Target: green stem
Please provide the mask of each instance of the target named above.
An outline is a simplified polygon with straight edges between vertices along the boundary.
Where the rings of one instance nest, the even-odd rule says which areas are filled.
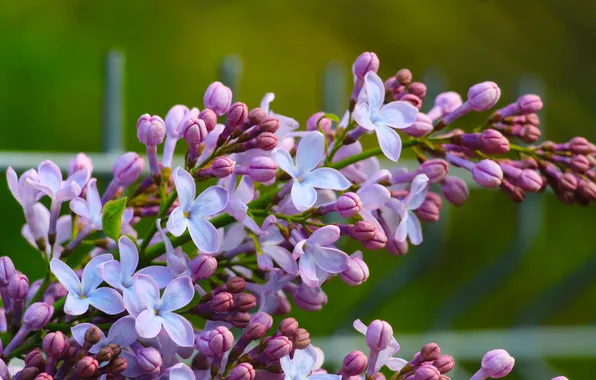
[[[163,218],[167,213],[167,212],[177,198],[177,191],[173,190],[171,194],[167,197],[156,218],[153,223],[149,226],[149,230],[143,239],[140,248],[140,256],[143,256],[143,254],[146,250],[150,241],[154,235],[157,231],[157,219]]]
[[[31,304],[39,301],[49,286],[51,282],[52,272],[50,271],[49,264],[47,267],[47,271],[43,281],[41,285],[35,294],[31,301]]]

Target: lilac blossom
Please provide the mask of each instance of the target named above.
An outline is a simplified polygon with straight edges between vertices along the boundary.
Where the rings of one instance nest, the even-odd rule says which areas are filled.
[[[279,167],[292,177],[293,181],[291,192],[291,198],[296,209],[300,211],[304,211],[312,207],[317,202],[317,193],[315,188],[337,190],[346,190],[351,184],[340,172],[332,168],[327,167],[315,169],[324,157],[325,153],[325,147],[324,136],[320,132],[316,131],[307,133],[301,140],[298,145],[295,162],[289,153],[282,149],[275,149],[272,154]]]
[[[257,264],[261,270],[270,271],[274,266],[274,262],[278,264],[286,273],[294,275],[298,272],[296,261],[292,258],[292,254],[285,248],[280,246],[285,240],[276,224],[278,219],[274,216],[270,214],[265,220],[262,227],[263,232],[259,237],[259,243],[261,252],[257,254]]]
[[[194,289],[190,277],[180,277],[175,279],[166,287],[161,298],[158,285],[150,276],[139,274],[134,277],[134,289],[137,296],[145,310],[138,315],[135,326],[138,333],[142,338],[155,338],[163,327],[172,340],[179,346],[188,347],[192,346],[194,341],[194,333],[192,325],[185,318],[173,311],[180,309],[190,303],[194,295]]]
[[[112,254],[104,254],[95,257],[89,261],[83,270],[81,279],[80,280],[74,271],[66,264],[59,259],[52,259],[49,267],[58,280],[66,289],[68,293],[64,307],[64,313],[71,315],[79,315],[85,313],[91,305],[107,314],[113,315],[121,313],[124,309],[124,303],[122,297],[116,290],[106,287],[98,288],[102,281],[97,268],[100,264],[113,259]]]
[[[106,337],[102,330],[100,341],[89,349],[89,353],[97,353],[102,348],[111,344],[117,344],[124,348],[129,346],[138,339],[138,335],[135,329],[135,318],[129,315],[119,319],[112,324]],[[71,332],[76,342],[83,348],[85,344],[85,334],[89,328],[96,326],[90,323],[81,323],[71,328]]]
[[[400,349],[399,343],[392,337],[387,347],[379,352],[378,353],[374,366],[369,372],[376,374],[384,365],[391,370],[397,372],[401,370],[407,363],[404,359],[393,357]],[[355,320],[353,324],[354,327],[357,331],[366,336],[368,329],[366,325],[359,320]]]
[[[169,373],[169,380],[196,380],[195,374],[192,369],[183,363],[178,363],[170,368]]]
[[[266,93],[259,106],[270,116],[279,120],[279,129],[275,133],[278,139],[278,148],[280,148],[288,151],[292,149],[294,145],[294,140],[291,136],[292,134],[299,126],[298,122],[292,118],[274,113],[270,108],[270,104],[275,98],[275,93]]]
[[[90,175],[87,169],[82,169],[74,173],[64,180],[60,168],[51,161],[48,160],[41,162],[38,168],[38,180],[30,179],[26,182],[31,187],[35,188],[46,195],[51,199],[53,206],[58,205],[65,201],[73,199],[79,195],[89,179]]]
[[[157,219],[156,223],[158,231],[160,235],[161,239],[164,243],[166,250],[166,256],[167,268],[170,270],[174,277],[191,276],[190,258],[180,249],[174,249],[171,242],[164,231],[161,226],[161,219]]]
[[[337,380],[341,379],[341,375],[328,374],[320,373],[309,375],[312,372],[317,369],[317,363],[319,360],[319,356],[314,346],[308,345],[305,349],[299,350],[295,350],[292,360],[288,354],[280,359],[280,364],[285,376],[285,380],[303,380],[307,379],[314,380]]]
[[[28,224],[24,225],[21,231],[24,238],[35,248],[37,247],[32,230],[40,231],[42,233],[42,237],[47,241],[50,221],[50,212],[42,203],[35,203],[32,208],[33,222],[38,226],[32,227]],[[45,254],[47,259],[54,258],[59,258],[63,250],[62,244],[71,238],[72,230],[72,221],[70,215],[63,215],[58,218],[56,226],[56,236],[52,254],[52,247],[49,245],[46,246]]]
[[[224,187],[228,190],[229,200],[227,205],[224,211],[228,213],[238,221],[242,223],[251,230],[256,233],[261,233],[262,231],[256,222],[248,214],[248,203],[254,199],[254,182],[247,176],[243,176],[238,179],[236,175],[232,174],[221,181]]]
[[[368,184],[361,187],[357,192],[363,205],[363,207],[360,214],[364,221],[370,222],[376,227],[378,231],[382,231],[382,228],[377,219],[373,215],[373,211],[378,209],[385,205],[390,200],[391,196],[390,192],[386,187],[376,184]]]
[[[86,199],[78,198],[74,198],[70,203],[70,207],[73,213],[77,214],[84,219],[91,230],[102,230],[102,209],[103,207],[99,193],[97,189],[97,180],[93,178],[88,182],[86,194]]]
[[[416,121],[417,108],[406,102],[396,101],[384,105],[385,93],[385,87],[380,77],[375,72],[368,72],[365,77],[365,88],[367,96],[367,101],[357,104],[353,114],[354,120],[363,128],[369,131],[375,131],[381,149],[387,158],[396,162],[399,158],[402,147],[401,139],[394,129],[403,129],[408,127]]]
[[[345,271],[349,266],[349,256],[344,252],[332,246],[340,237],[340,229],[336,226],[332,225],[328,225],[313,232],[308,239],[301,240],[296,245],[293,253],[295,257],[299,258],[299,273],[304,283],[309,286],[314,287],[319,287],[327,280],[330,274],[336,274]]]
[[[206,218],[212,216],[224,210],[228,203],[229,194],[227,190],[220,186],[214,186],[210,187],[204,191],[195,199],[196,191],[196,186],[193,177],[186,171],[179,167],[174,170],[173,175],[180,202],[180,206],[176,207],[169,217],[167,224],[168,230],[175,236],[179,236],[188,228],[191,237],[197,248],[206,253],[211,253],[217,251],[219,239],[216,228]]]
[[[295,275],[291,275],[285,274],[283,270],[275,268],[266,273],[266,284],[256,284],[250,282],[246,284],[247,290],[253,293],[258,298],[259,312],[273,313],[280,307],[282,300],[286,298],[285,294],[282,289],[295,278]]]
[[[422,241],[422,230],[420,222],[414,212],[417,209],[421,206],[425,199],[429,186],[429,178],[424,174],[419,174],[413,179],[408,195],[402,200],[397,200],[390,205],[398,214],[400,218],[399,224],[396,229],[395,234],[396,240],[401,242],[408,238],[412,244],[419,245]]]

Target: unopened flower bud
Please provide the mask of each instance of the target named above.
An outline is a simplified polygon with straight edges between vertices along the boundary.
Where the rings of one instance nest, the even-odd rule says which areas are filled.
[[[224,178],[232,174],[234,170],[235,163],[236,162],[225,156],[221,156],[216,158],[213,162],[211,167],[211,171],[213,175],[217,178]]]
[[[89,174],[93,172],[93,165],[91,159],[84,153],[79,153],[69,162],[68,171],[69,176],[76,172],[81,170],[86,169]]]
[[[487,188],[495,188],[499,186],[503,177],[503,172],[501,168],[497,163],[493,161],[488,159],[484,159],[474,166],[472,171],[473,179],[480,185]]]
[[[251,124],[256,125],[260,124],[263,119],[265,119],[268,115],[266,111],[265,113],[265,110],[261,108],[255,108],[249,111],[248,117]]]
[[[243,334],[246,339],[251,340],[256,340],[262,338],[267,332],[271,327],[273,322],[273,318],[268,314],[264,312],[258,312],[252,316],[247,326],[244,330]]]
[[[440,217],[440,212],[442,205],[442,200],[439,195],[433,192],[428,192],[423,203],[419,208],[415,210],[416,215],[422,220],[426,222],[437,222]]]
[[[379,60],[376,54],[371,52],[365,52],[360,55],[356,60],[353,65],[353,74],[357,77],[363,79],[365,75],[369,72],[377,72],[379,68]]]
[[[574,154],[588,154],[592,153],[592,147],[589,141],[582,137],[573,137],[567,144],[567,149]]]
[[[248,312],[238,311],[234,311],[229,319],[230,323],[235,327],[240,328],[245,328],[248,324],[250,320],[251,316]]]
[[[257,147],[260,149],[267,151],[273,150],[277,145],[278,141],[277,137],[273,133],[269,132],[262,132],[257,138]]]
[[[250,363],[241,363],[235,367],[231,370],[225,380],[254,380],[256,373],[253,367]]]
[[[500,349],[496,349],[490,351],[485,354],[482,360],[481,365],[483,374],[491,378],[500,378],[504,377],[511,372],[515,362],[514,358],[509,355],[507,351]]]
[[[280,124],[278,119],[273,117],[268,117],[264,119],[258,124],[258,131],[262,132],[266,132],[275,133],[279,128]]]
[[[435,99],[433,108],[429,111],[427,115],[431,120],[435,120],[440,118],[448,114],[453,112],[461,106],[463,102],[461,97],[458,93],[450,91],[452,92],[445,92],[438,95]]]
[[[210,278],[215,272],[217,268],[217,261],[214,256],[208,255],[197,255],[191,262],[191,270],[193,279],[198,280],[202,280]]]
[[[187,106],[181,105],[174,105],[167,113],[164,121],[166,129],[166,133],[170,138],[179,139],[180,135],[179,127],[184,117],[189,110]]]
[[[369,276],[369,269],[367,265],[363,259],[358,255],[351,255],[349,262],[350,266],[344,271],[340,275],[344,282],[349,285],[356,286],[361,284],[367,280]]]
[[[322,309],[323,305],[327,304],[328,300],[327,296],[320,287],[314,288],[310,287],[302,283],[293,293],[294,300],[297,306],[302,309],[308,311],[317,311]]]
[[[246,281],[241,277],[236,277],[229,279],[226,283],[225,287],[226,291],[227,291],[234,294],[242,292],[246,287]]]
[[[343,361],[343,365],[341,370],[342,374],[349,376],[357,376],[363,373],[366,369],[368,362],[368,358],[363,352],[359,351],[352,351],[346,355]]]
[[[148,114],[144,114],[138,119],[136,127],[137,129],[137,136],[140,142],[145,145],[153,147],[158,145],[162,143],[165,137],[166,131],[165,124],[161,117],[157,116],[152,116]]]
[[[256,157],[252,159],[248,167],[248,172],[251,179],[256,182],[267,182],[275,178],[276,172],[278,167],[276,162],[272,159],[268,157],[264,157]]]
[[[248,108],[245,103],[238,102],[231,105],[229,110],[227,114],[227,118],[226,125],[237,127],[243,125],[248,119]]]
[[[338,199],[336,205],[337,210],[340,215],[345,218],[349,218],[359,214],[363,207],[362,203],[358,194],[352,192],[348,192],[341,195]]]
[[[280,322],[280,323],[278,327],[279,334],[286,336],[291,337],[295,336],[298,330],[299,325],[295,318],[286,318]]]
[[[402,85],[407,85],[411,83],[412,79],[412,74],[410,70],[408,69],[401,69],[397,72],[396,76],[396,80]]]
[[[416,172],[420,174],[425,174],[428,178],[430,184],[434,184],[439,183],[447,176],[448,172],[448,164],[445,160],[439,159],[430,159],[421,164],[420,168]]]
[[[388,241],[386,245],[386,250],[392,255],[396,256],[400,256],[404,255],[408,252],[408,248],[409,248],[407,240],[402,241],[398,241],[394,238],[390,238],[392,239],[388,239]]]
[[[114,356],[112,351],[111,348],[107,347],[102,347],[98,353],[96,355],[96,359],[100,362],[107,362],[111,360],[113,356]]]
[[[543,103],[539,95],[532,94],[526,94],[518,98],[517,103],[519,110],[519,114],[530,114],[538,112],[543,108]]]
[[[126,359],[122,357],[114,357],[109,363],[107,367],[107,368],[110,372],[114,374],[118,374],[124,371],[128,367],[128,363]]]
[[[440,348],[437,344],[433,342],[434,343],[428,343],[422,346],[421,350],[420,351],[421,358],[425,361],[433,361],[437,359],[440,355]]]
[[[563,376],[558,376],[552,379],[553,380],[570,380],[567,377]]]
[[[413,379],[416,380],[439,380],[441,375],[441,374],[437,368],[432,365],[428,364],[424,364],[417,368]]]
[[[359,241],[367,241],[373,239],[375,235],[376,231],[375,226],[371,223],[362,221],[358,221],[350,228],[349,235],[355,239]]]
[[[188,144],[192,146],[197,146],[207,138],[208,133],[205,122],[198,118],[191,118],[184,121],[181,127],[181,133],[183,137]]]
[[[114,164],[112,171],[115,179],[123,186],[129,186],[137,181],[143,170],[144,166],[144,161],[137,153],[131,152],[127,152],[118,158]]]
[[[0,259],[0,286],[7,286],[10,280],[16,273],[15,267],[11,259],[7,256],[2,256]]]
[[[287,355],[291,352],[292,348],[292,343],[288,337],[282,336],[272,337],[267,343],[267,346],[264,353],[269,360],[278,360]]]
[[[105,347],[109,347],[112,351],[114,357],[119,356],[121,352],[121,348],[119,344],[111,343],[112,344],[107,344],[109,345]]]
[[[23,323],[29,330],[34,331],[38,330],[44,327],[49,321],[52,317],[54,312],[54,308],[53,306],[43,302],[36,302],[29,306],[24,314],[23,319]]]
[[[45,372],[41,372],[43,373],[40,373],[33,379],[38,380],[52,380],[54,379],[53,376],[52,376]]]
[[[426,96],[426,94],[427,88],[425,84],[421,82],[412,82],[408,88],[408,92],[422,99]]]
[[[152,347],[144,347],[137,352],[136,357],[137,363],[140,369],[146,372],[152,372],[159,369],[162,365],[162,357],[158,350]]]
[[[419,109],[422,107],[422,99],[419,97],[415,95],[410,93],[406,93],[399,98],[400,101],[407,102]]]
[[[26,275],[20,274],[15,274],[10,280],[8,284],[8,291],[9,297],[13,300],[18,302],[24,300],[27,295],[29,291],[29,281]]]
[[[200,335],[197,343],[199,351],[203,354],[209,357],[220,358],[231,348],[234,342],[234,338],[233,335],[229,329],[223,326],[219,326],[214,329]]]
[[[211,132],[215,127],[217,123],[217,115],[211,109],[207,108],[203,109],[200,113],[199,112],[197,117],[205,123],[205,125],[207,132]]]
[[[455,363],[453,357],[452,357],[448,355],[441,355],[433,362],[433,366],[435,366],[440,372],[442,374],[450,372],[454,367]]]
[[[46,365],[46,361],[43,355],[39,349],[34,349],[27,354],[25,358],[25,366],[28,367],[36,367],[40,369],[40,372],[44,370]],[[0,373],[0,375],[0,380],[2,377]]]
[[[493,82],[487,81],[475,85],[470,88],[468,92],[468,103],[472,109],[478,112],[485,111],[490,109],[495,106],[499,99],[501,94],[501,91],[497,84]]]
[[[432,119],[426,114],[419,111],[416,116],[416,120],[413,124],[406,128],[402,129],[402,131],[410,136],[415,137],[422,137],[428,135],[433,129]]]
[[[578,183],[577,179],[573,174],[569,173],[561,173],[559,177],[558,178],[558,183],[561,190],[566,191],[574,191],[578,188]]]
[[[393,331],[391,326],[387,322],[379,320],[374,320],[368,327],[366,334],[366,340],[368,347],[372,350],[381,351],[387,348],[393,337]]]
[[[319,130],[319,126],[321,128],[324,134],[330,133],[332,125],[332,120],[328,118],[324,117],[325,113],[321,111],[314,114],[310,117],[307,121],[306,127],[308,131],[315,131]]]
[[[8,380],[10,376],[7,365],[6,364],[1,358],[0,361],[0,380]]]
[[[578,180],[578,184],[576,192],[577,196],[584,200],[584,204],[588,202],[596,200],[596,183],[586,180]]]
[[[70,345],[66,336],[62,332],[58,331],[56,332],[52,332],[46,335],[43,340],[42,344],[42,348],[45,353],[50,357],[57,359],[62,359],[66,355],[70,349]]]
[[[311,341],[310,339],[310,335],[306,329],[302,328],[298,328],[298,329],[295,336],[293,341],[294,343],[294,348],[300,350],[305,348],[309,346]]]
[[[385,248],[385,247],[387,243],[388,239],[384,232],[375,230],[374,236],[370,240],[364,241],[363,242],[364,247],[371,250],[377,250]]]
[[[529,169],[525,169],[521,171],[520,175],[517,179],[517,184],[522,190],[530,192],[536,192],[542,189],[544,183],[542,177],[534,170]]]
[[[590,164],[586,156],[582,155],[574,155],[569,162],[569,167],[574,171],[578,173],[583,173],[585,172],[590,168]]]
[[[205,107],[210,109],[214,111],[217,116],[221,116],[225,114],[230,109],[232,98],[232,94],[231,90],[220,82],[213,82],[207,89],[204,96],[204,103]]]
[[[232,294],[225,292],[221,292],[214,295],[212,299],[209,301],[209,305],[214,312],[226,312],[230,310],[233,306],[234,302]]]
[[[99,364],[97,360],[89,356],[85,356],[78,361],[75,368],[75,374],[80,377],[85,378],[94,376],[99,366]]]
[[[19,372],[18,373],[18,377],[16,376],[18,380],[34,380],[36,377],[40,372],[39,368],[33,367],[26,367]]]
[[[483,153],[491,155],[494,154],[502,154],[508,152],[510,148],[509,141],[504,137],[502,133],[494,129],[486,129],[481,135],[481,139],[479,148]]]
[[[237,295],[235,302],[235,307],[238,311],[245,312],[252,310],[253,308],[257,306],[257,300],[255,296],[251,294],[247,293],[241,293]]]
[[[469,196],[469,189],[467,185],[460,177],[446,177],[442,183],[441,190],[447,201],[456,206],[461,206],[468,200]]]

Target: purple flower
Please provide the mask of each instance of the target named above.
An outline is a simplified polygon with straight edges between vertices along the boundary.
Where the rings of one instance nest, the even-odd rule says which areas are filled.
[[[369,222],[376,226],[377,231],[383,231],[382,227],[372,213],[372,211],[376,210],[382,207],[390,200],[391,196],[390,192],[385,187],[378,184],[368,184],[361,187],[357,192],[363,205],[363,207],[360,213],[364,221]]]
[[[316,349],[311,344],[302,350],[295,350],[292,360],[288,354],[280,359],[280,364],[285,375],[285,380],[303,380],[307,379],[314,380],[337,380],[341,379],[341,375],[325,374],[317,374],[309,375],[316,367],[318,359],[318,355]]]
[[[248,208],[247,204],[254,199],[254,185],[250,177],[242,176],[238,182],[236,174],[232,174],[222,180],[222,183],[229,193],[229,200],[225,211],[237,220],[254,232],[258,234],[262,232],[258,224],[247,214]]]
[[[102,230],[102,203],[97,187],[97,179],[92,178],[88,183],[86,194],[86,200],[79,198],[74,198],[70,203],[70,207],[73,212],[86,220],[89,226],[95,230]]]
[[[350,263],[348,254],[332,246],[340,237],[340,230],[337,226],[329,225],[319,229],[312,233],[308,239],[302,240],[297,243],[294,249],[294,256],[300,258],[299,263],[299,272],[302,279],[305,284],[312,287],[319,287],[327,280],[330,274],[335,274],[340,273],[348,269]]]
[[[262,253],[257,255],[257,264],[261,270],[270,271],[274,267],[273,262],[277,263],[286,273],[294,275],[298,272],[296,261],[292,258],[292,254],[286,249],[280,246],[285,240],[276,224],[277,220],[275,216],[271,215],[264,220],[263,227],[262,226],[263,232],[259,237],[260,246]]]
[[[179,236],[188,228],[191,237],[197,248],[206,253],[211,253],[217,251],[218,247],[219,237],[216,229],[211,222],[207,221],[207,217],[214,215],[225,209],[228,203],[229,195],[227,190],[220,186],[214,186],[210,187],[204,191],[195,199],[196,191],[195,183],[193,177],[186,171],[179,167],[174,170],[173,176],[181,205],[174,209],[169,218],[167,224],[168,230],[175,236]]]
[[[52,259],[49,267],[58,280],[66,289],[68,293],[64,307],[64,313],[71,315],[79,315],[85,313],[88,309],[90,305],[102,311],[107,314],[113,315],[121,313],[124,309],[124,303],[122,297],[116,290],[106,287],[98,288],[102,281],[97,268],[100,264],[113,259],[112,254],[104,254],[95,257],[89,261],[83,270],[81,281],[74,271],[66,264],[59,259]]]
[[[47,160],[40,163],[38,170],[39,176],[37,180],[31,178],[25,182],[30,186],[49,196],[53,203],[61,203],[65,201],[70,200],[78,196],[89,179],[90,173],[85,169],[79,170],[64,180],[59,167],[51,161]]]
[[[404,359],[392,357],[400,350],[400,346],[396,340],[392,337],[387,347],[379,352],[374,366],[371,370],[366,372],[376,374],[383,366],[387,366],[391,370],[396,372],[401,370],[407,363]],[[368,327],[359,320],[355,320],[353,325],[356,330],[366,336],[367,335]],[[369,360],[369,365],[372,364]]]
[[[278,139],[278,147],[287,150],[291,150],[294,144],[292,136],[291,138],[291,133],[299,127],[299,123],[295,119],[281,115],[277,114],[270,110],[270,104],[275,98],[275,93],[266,93],[261,102],[260,107],[271,117],[275,118],[279,120],[279,129],[274,133]]]
[[[14,170],[10,166],[7,170],[6,175],[9,189],[14,197],[24,209],[32,206],[33,204],[37,202],[40,191],[36,188],[30,186],[27,183],[31,181],[37,182],[40,180],[37,172],[33,168],[23,173],[19,179]]]
[[[129,315],[121,318],[112,324],[108,332],[107,338],[102,331],[100,341],[89,349],[89,352],[93,354],[97,353],[102,348],[110,344],[117,344],[123,347],[127,347],[137,340],[138,336],[135,327],[135,318]],[[82,348],[85,344],[85,333],[90,327],[94,327],[94,325],[90,323],[81,323],[71,328],[71,332],[74,338]]]
[[[137,331],[142,338],[154,338],[160,333],[162,326],[173,341],[179,346],[188,347],[192,346],[194,341],[194,333],[192,325],[185,318],[173,312],[189,304],[194,295],[194,289],[190,277],[180,277],[175,279],[166,287],[161,298],[158,285],[150,276],[139,274],[134,277],[134,289],[137,296],[141,303],[146,309],[138,315],[135,326]]]
[[[287,275],[280,269],[275,268],[265,274],[267,282],[261,285],[250,282],[246,282],[246,289],[251,292],[257,297],[259,306],[259,312],[264,312],[270,314],[274,313],[280,306],[283,298],[287,298],[282,290],[288,283],[294,279],[295,275]]]
[[[409,237],[411,243],[418,246],[422,241],[422,230],[421,225],[414,211],[420,207],[424,201],[429,188],[429,178],[424,174],[419,174],[413,179],[408,195],[401,201],[392,202],[393,209],[399,214],[400,220],[395,233],[395,237],[397,241],[403,241]]]
[[[33,227],[28,224],[23,225],[21,232],[24,238],[35,248],[37,247],[33,233],[34,230],[41,232],[45,241],[48,241],[48,235],[50,220],[50,212],[42,203],[35,203],[32,208],[32,214],[34,217],[31,222],[37,225]],[[72,229],[72,221],[70,215],[63,215],[57,219],[56,234],[56,240],[54,246],[53,258],[59,258],[63,249],[61,244],[71,239]],[[46,245],[46,257],[50,258],[51,250],[51,246]]]
[[[101,263],[98,267],[99,276],[107,283],[114,288],[123,292],[125,306],[131,315],[137,315],[144,309],[134,293],[133,284],[133,278],[139,262],[139,255],[137,247],[129,237],[125,236],[121,236],[118,242],[118,246],[120,254],[120,262],[115,260],[111,260]],[[161,266],[150,266],[139,270],[135,273],[147,275],[153,278],[161,289],[166,286],[172,281],[173,277],[172,273],[167,267]]]
[[[345,190],[352,184],[338,171],[331,168],[321,168],[315,169],[323,158],[325,153],[325,147],[324,136],[319,132],[309,132],[303,137],[298,145],[295,164],[290,154],[286,150],[280,149],[276,149],[272,152],[272,156],[280,168],[290,175],[293,179],[291,194],[291,198],[296,209],[300,211],[304,211],[310,208],[316,203],[317,195],[315,188],[337,190]]]
[[[167,236],[165,232],[161,227],[161,219],[157,219],[156,223],[161,239],[164,243],[166,250],[166,256],[167,268],[173,273],[174,277],[191,276],[191,262],[189,258],[180,248],[174,249],[173,245]]]
[[[196,380],[195,374],[192,369],[183,363],[179,363],[169,368],[169,380]]]
[[[406,102],[396,101],[383,105],[385,97],[385,88],[383,82],[379,76],[373,72],[368,72],[365,77],[365,88],[368,100],[357,105],[353,114],[354,120],[362,127],[369,131],[375,131],[381,148],[386,157],[393,161],[398,161],[402,147],[401,139],[394,129],[403,129],[408,127],[416,121],[417,108]]]

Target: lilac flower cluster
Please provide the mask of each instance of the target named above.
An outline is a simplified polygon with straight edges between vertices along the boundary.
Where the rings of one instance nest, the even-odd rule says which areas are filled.
[[[367,325],[355,320],[354,328],[365,336],[369,352],[348,352],[341,367],[334,375],[323,369],[323,352],[311,344],[309,332],[288,316],[274,328],[272,315],[288,315],[292,303],[303,310],[319,311],[328,301],[322,285],[337,275],[349,286],[358,286],[370,277],[364,254],[360,250],[347,254],[338,243],[342,237],[359,241],[366,250],[383,250],[400,256],[423,241],[422,224],[438,221],[444,199],[458,207],[468,201],[469,191],[465,181],[448,173],[452,165],[471,171],[473,180],[485,188],[499,188],[515,201],[522,201],[525,193],[543,191],[548,185],[563,202],[586,204],[596,199],[596,146],[579,136],[565,143],[536,142],[540,135],[538,115],[543,103],[537,95],[526,95],[490,114],[486,123],[468,132],[452,128],[466,113],[492,110],[500,98],[500,88],[490,81],[471,86],[466,102],[454,91],[438,95],[428,113],[420,113],[427,90],[406,68],[384,82],[377,73],[380,62],[374,53],[363,53],[353,64],[354,88],[344,118],[317,111],[300,131],[298,121],[269,110],[275,95],[267,93],[259,107],[250,109],[243,102],[232,103],[232,91],[220,82],[212,83],[204,94],[204,110],[176,104],[165,117],[143,114],[137,122],[137,138],[145,145],[150,174],[142,178],[145,159],[130,151],[114,162],[112,179],[103,193],[99,192],[91,160],[82,152],[71,160],[66,180],[58,166],[48,160],[18,176],[10,167],[6,174],[11,192],[23,208],[26,222],[22,234],[48,263],[47,276],[30,284],[27,277],[16,270],[10,258],[0,257],[0,329],[3,345],[0,363],[0,379],[160,379],[253,379],[324,380],[384,379],[383,370],[392,372],[391,380],[445,380],[454,363],[452,356],[441,355],[439,345],[429,342],[410,361],[396,356],[400,348],[389,323],[377,320]],[[485,354],[480,369],[471,379],[501,378],[511,371],[515,360],[504,350],[493,350]],[[412,172],[400,167],[382,168],[378,155],[397,163],[404,148],[412,148],[421,165]],[[173,166],[173,157],[179,139],[187,143],[184,166]],[[365,150],[359,139],[365,134],[376,134],[378,146]],[[515,139],[535,145],[515,145]]]

